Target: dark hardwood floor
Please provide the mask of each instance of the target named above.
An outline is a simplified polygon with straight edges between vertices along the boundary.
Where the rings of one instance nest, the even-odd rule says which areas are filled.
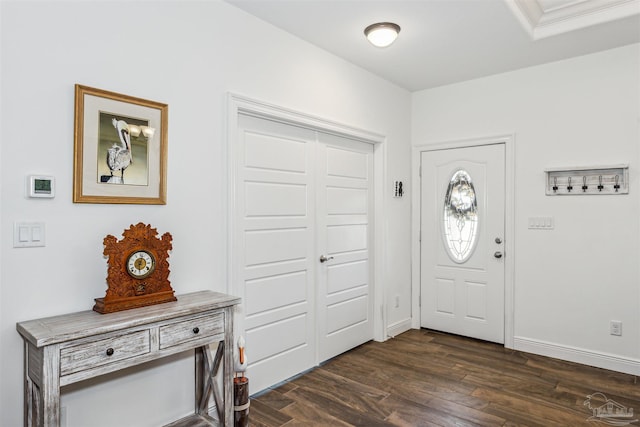
[[[599,392],[620,405],[639,413],[628,421],[640,418],[640,387],[634,376],[506,349],[502,345],[425,330],[412,330],[383,343],[369,342],[337,357],[309,372],[252,397],[250,411],[250,425],[257,426],[434,426],[607,426],[600,421],[587,421],[594,411],[583,403],[589,395]],[[604,404],[601,394],[592,398],[592,408]],[[635,421],[630,426],[640,426],[640,421]]]

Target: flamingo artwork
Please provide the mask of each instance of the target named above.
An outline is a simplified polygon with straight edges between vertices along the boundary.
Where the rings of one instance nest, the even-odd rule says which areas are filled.
[[[113,117],[112,124],[116,128],[120,141],[120,145],[114,143],[112,147],[107,150],[107,156],[106,160],[110,171],[110,176],[107,183],[124,183],[124,175],[125,169],[133,163],[130,140],[129,125],[123,120],[118,120]],[[120,171],[120,176],[118,177],[113,174],[118,171]]]

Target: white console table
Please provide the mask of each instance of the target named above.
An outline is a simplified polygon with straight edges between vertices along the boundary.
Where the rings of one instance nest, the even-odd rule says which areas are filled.
[[[195,412],[192,416],[173,422],[170,426],[200,426],[217,425],[218,421],[209,415],[209,399],[212,394],[217,405],[219,425],[233,426],[233,307],[240,302],[240,298],[211,291],[202,291],[179,296],[177,301],[107,314],[86,311],[17,323],[17,329],[24,339],[24,394],[24,425],[28,427],[57,427],[60,423],[60,387],[195,348],[196,379]],[[222,392],[214,378],[221,363],[223,367]],[[219,344],[214,358],[210,352],[210,344]]]

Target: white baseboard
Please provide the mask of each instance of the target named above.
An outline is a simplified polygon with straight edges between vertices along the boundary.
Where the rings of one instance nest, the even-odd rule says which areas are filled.
[[[387,337],[392,338],[402,333],[412,329],[412,318],[408,318],[401,321],[392,324],[387,326]]]
[[[640,360],[605,353],[601,353],[575,347],[565,346],[553,343],[520,337],[514,337],[514,349],[516,350],[559,359],[615,371],[633,375],[640,375]]]

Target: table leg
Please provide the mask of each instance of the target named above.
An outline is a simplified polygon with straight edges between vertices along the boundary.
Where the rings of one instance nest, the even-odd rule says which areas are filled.
[[[38,423],[43,427],[59,427],[60,423],[60,352],[59,345],[51,345],[44,347],[40,391],[40,401],[38,405],[38,415],[42,420],[42,424]]]
[[[24,427],[33,427],[33,411],[34,403],[33,401],[34,385],[29,375],[29,345],[25,340],[24,345],[24,402],[23,406],[24,412],[23,417],[24,423]]]
[[[233,354],[235,349],[234,340],[234,318],[233,307],[227,307],[225,310],[225,345],[223,373],[223,390],[224,396],[223,400],[224,406],[224,413],[225,425],[230,427],[234,425],[234,400],[233,381],[234,371]]]
[[[59,376],[60,372],[59,361],[59,345],[53,345],[42,348],[37,348],[25,341],[24,380],[24,427],[58,427],[60,423],[60,385]]]

